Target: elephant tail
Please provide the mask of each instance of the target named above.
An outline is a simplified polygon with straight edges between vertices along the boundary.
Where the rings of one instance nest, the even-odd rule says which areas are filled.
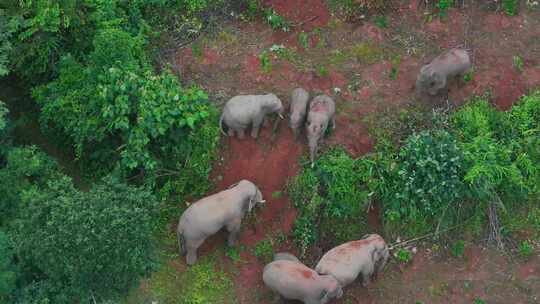
[[[228,135],[224,132],[223,127],[223,119],[224,115],[223,113],[220,117],[219,125],[221,133],[226,136]]]
[[[179,248],[179,252],[181,256],[185,255],[186,253],[185,240],[181,230],[180,227],[178,227],[177,232],[177,239]]]

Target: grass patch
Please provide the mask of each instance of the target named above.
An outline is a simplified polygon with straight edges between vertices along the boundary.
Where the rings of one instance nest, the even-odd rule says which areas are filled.
[[[185,268],[183,263],[179,267],[177,262],[172,260],[167,260],[161,266],[158,271],[154,273],[148,281],[149,290],[152,296],[161,303],[174,304],[231,304],[236,303],[232,280],[224,271],[217,259],[217,252],[212,255],[204,257],[200,257],[195,265]]]

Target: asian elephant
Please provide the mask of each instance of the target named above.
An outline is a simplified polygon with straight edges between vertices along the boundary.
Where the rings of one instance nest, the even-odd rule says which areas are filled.
[[[422,67],[416,81],[416,90],[422,92],[427,92],[431,95],[437,95],[441,89],[447,88],[447,84],[450,78],[455,77],[462,77],[471,69],[471,61],[468,52],[463,49],[456,48],[450,50],[447,52],[440,55],[428,64]]]
[[[297,260],[297,258],[290,254],[282,254],[276,255],[278,259],[266,265],[263,271],[263,281],[267,287],[277,293],[283,298],[291,300],[299,300],[307,304],[324,304],[329,302],[333,299],[342,297],[343,293],[341,286],[333,276],[329,275],[320,275]]]
[[[274,94],[267,94],[265,95],[241,95],[231,98],[225,105],[220,120],[220,127],[224,135],[227,135],[223,130],[223,123],[227,124],[228,130],[228,136],[234,136],[235,130],[238,134],[239,138],[244,138],[245,131],[250,124],[252,126],[251,135],[253,138],[257,138],[260,127],[263,123],[267,114],[277,113],[282,120],[284,110],[281,100]],[[276,126],[277,124],[279,120],[276,120]]]
[[[197,259],[197,250],[207,237],[214,234],[224,227],[229,231],[228,241],[228,245],[233,246],[239,234],[242,220],[247,212],[250,212],[256,204],[261,204],[265,202],[261,192],[255,184],[247,180],[242,180],[227,189],[199,200],[188,207],[184,212],[180,218],[177,229],[177,235],[180,254],[184,256],[187,252],[186,262],[191,265],[195,263]]]
[[[309,111],[308,111],[306,127],[308,142],[310,153],[310,159],[313,167],[319,143],[322,142],[325,133],[329,123],[331,122],[334,129],[335,129],[335,103],[332,98],[326,95],[319,95],[314,98],[309,105]]]
[[[297,88],[293,90],[291,95],[290,112],[290,119],[289,123],[290,127],[293,131],[296,140],[297,140],[302,126],[304,123],[306,115],[307,107],[309,99],[309,93],[305,89],[301,88]]]
[[[359,274],[362,274],[362,282],[363,286],[367,286],[372,279],[383,269],[389,257],[389,251],[387,245],[382,237],[376,234],[370,234],[360,240],[348,242],[338,246],[325,253],[314,269],[320,274],[329,274],[335,277],[343,287],[353,282]]]

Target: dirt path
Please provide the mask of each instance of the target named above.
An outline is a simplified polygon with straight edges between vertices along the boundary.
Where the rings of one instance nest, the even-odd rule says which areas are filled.
[[[325,93],[335,97],[337,104],[337,129],[328,141],[328,145],[343,145],[354,157],[372,151],[373,143],[363,119],[366,114],[414,102],[423,102],[429,105],[451,104],[459,105],[475,94],[490,93],[494,104],[503,110],[508,109],[517,98],[531,89],[540,86],[540,11],[522,10],[519,16],[511,17],[475,6],[462,9],[450,9],[447,19],[440,20],[435,16],[431,22],[425,22],[424,9],[417,6],[418,0],[404,1],[396,5],[398,11],[387,16],[388,26],[380,29],[372,19],[353,24],[345,23],[333,17],[322,0],[291,1],[281,0],[265,0],[265,5],[270,6],[295,25],[290,33],[272,31],[268,25],[258,22],[235,22],[225,25],[215,38],[202,41],[202,52],[196,55],[190,47],[179,50],[170,63],[183,79],[196,82],[209,91],[216,102],[220,103],[237,94],[275,93],[287,104],[291,90],[300,85],[314,93]],[[447,303],[471,303],[476,299],[482,299],[489,303],[539,303],[540,280],[540,261],[537,256],[529,261],[511,261],[497,253],[469,244],[464,259],[455,259],[421,249],[410,266],[403,268],[393,263],[379,280],[366,290],[358,284],[347,288],[346,297],[337,303]],[[290,243],[290,232],[294,221],[295,211],[284,192],[287,180],[297,174],[304,144],[295,142],[284,122],[275,142],[271,142],[269,128],[264,129],[259,140],[224,139],[222,164],[213,173],[217,192],[245,177],[259,185],[268,203],[244,228],[241,237],[241,263],[232,267],[238,303],[272,303],[272,296],[262,284],[261,271],[264,264],[254,256],[253,249],[261,241],[281,234],[289,237],[275,249],[295,250]],[[470,81],[461,85],[451,84],[448,100],[442,97],[431,99],[414,94],[413,86],[419,69],[443,50],[461,45],[469,47],[473,53],[474,72]],[[219,235],[203,245],[202,254],[222,245],[225,239],[223,235]],[[268,50],[275,45],[283,45],[287,51],[280,54]],[[269,56],[270,64],[263,70],[261,60],[263,52]]]

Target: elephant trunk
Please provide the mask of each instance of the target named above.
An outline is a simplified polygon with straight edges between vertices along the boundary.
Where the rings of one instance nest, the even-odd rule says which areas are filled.
[[[182,233],[178,227],[177,232],[177,239],[179,248],[179,252],[181,256],[185,255],[186,253],[185,240]]]
[[[310,158],[312,166],[314,166],[315,157],[317,152],[318,140],[318,139],[316,136],[312,135],[309,136],[308,137],[308,142],[310,154]]]

